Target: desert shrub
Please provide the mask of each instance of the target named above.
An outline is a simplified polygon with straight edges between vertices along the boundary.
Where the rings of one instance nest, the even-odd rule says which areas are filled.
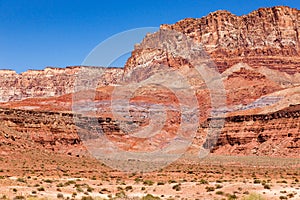
[[[281,180],[283,181],[277,181],[277,183],[282,183],[287,184],[287,181],[285,180]]]
[[[173,186],[172,189],[177,190],[175,191],[180,191],[181,189],[181,185],[179,184],[177,184]]]
[[[225,193],[222,191],[217,191],[216,194],[219,195],[223,195]]]
[[[145,185],[151,186],[155,183],[154,182],[150,180],[146,180],[142,183]]]
[[[63,194],[62,193],[58,193],[57,196],[58,199],[63,198],[64,198]]]
[[[12,199],[15,200],[25,199],[25,197],[21,195],[19,195],[15,197]]]
[[[233,200],[237,199],[237,196],[234,194],[230,194],[227,196],[228,200]]]
[[[63,187],[65,185],[62,183],[60,183],[55,186],[57,187]]]
[[[201,184],[208,184],[208,181],[207,181],[203,179],[202,179],[198,182]]]
[[[26,181],[22,178],[18,178],[17,180],[18,182],[22,182],[25,183]]]
[[[4,200],[8,199],[6,195],[3,195],[0,199]]]
[[[174,180],[169,180],[168,182],[169,184],[174,183],[178,183]]]
[[[124,191],[121,191],[117,193],[114,195],[118,198],[122,199],[126,198],[126,195]]]
[[[89,186],[87,188],[87,192],[91,192],[95,189]]]
[[[52,183],[53,181],[49,179],[43,180],[45,183]]]
[[[252,193],[251,194],[243,198],[242,200],[265,200],[265,198],[263,198],[260,194]]]
[[[215,190],[215,187],[212,186],[209,186],[205,187],[205,188],[207,192],[211,192]]]
[[[255,179],[253,183],[256,184],[260,184],[262,182],[258,179]]]
[[[79,185],[77,188],[76,186],[76,191],[79,192],[84,192],[84,191]]]
[[[145,195],[147,196],[142,197],[142,200],[160,200],[160,198],[158,197],[156,197],[150,194]]]
[[[280,196],[279,199],[289,199],[285,196]]]
[[[157,185],[164,185],[166,183],[162,182],[158,182]]]
[[[134,188],[131,186],[126,186],[125,189],[127,191],[132,190]]]
[[[117,189],[118,191],[122,191],[124,189],[122,187],[118,186]]]
[[[64,182],[64,186],[68,186],[73,184],[77,184],[76,183],[74,180],[71,180],[67,181],[65,184]]]
[[[36,189],[39,191],[45,191],[44,187],[40,187]]]
[[[83,200],[95,200],[90,196],[84,196],[80,199]]]
[[[106,188],[102,188],[104,189],[101,189],[100,193],[107,192],[108,192],[108,189]]]
[[[136,183],[138,183],[142,181],[142,179],[137,177],[137,178],[134,179]]]
[[[264,189],[271,189],[271,186],[267,184],[265,184],[264,187]]]

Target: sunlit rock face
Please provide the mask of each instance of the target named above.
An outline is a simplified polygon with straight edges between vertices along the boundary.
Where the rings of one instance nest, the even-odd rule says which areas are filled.
[[[34,142],[50,150],[65,152],[83,148],[82,141],[77,135],[76,126],[91,127],[88,122],[75,124],[72,113],[72,103],[78,103],[78,108],[86,109],[87,120],[96,120],[101,130],[121,149],[132,152],[148,149],[152,151],[157,147],[161,148],[175,137],[183,118],[180,106],[189,104],[193,99],[188,96],[189,91],[176,96],[174,88],[179,90],[183,87],[177,87],[176,79],[166,72],[177,72],[188,78],[194,96],[197,101],[196,109],[200,110],[197,132],[188,152],[196,153],[203,144],[208,144],[210,140],[205,140],[208,126],[208,120],[213,112],[225,114],[222,119],[225,123],[212,150],[216,154],[261,155],[284,156],[299,156],[299,107],[295,106],[300,103],[299,71],[300,62],[299,47],[300,11],[292,8],[280,6],[271,8],[262,8],[242,16],[237,16],[226,11],[217,11],[198,19],[184,19],[172,25],[161,25],[160,31],[173,31],[191,39],[215,66],[219,73],[224,88],[226,92],[226,105],[216,109],[211,106],[211,95],[204,79],[194,74],[195,68],[193,61],[172,52],[157,48],[145,48],[153,43],[154,34],[148,34],[141,43],[136,45],[130,57],[123,68],[106,68],[100,76],[93,76],[93,70],[81,73],[82,66],[62,68],[47,68],[43,70],[32,70],[19,74],[10,70],[0,70],[0,106],[9,110],[1,110],[0,115],[4,124],[2,128],[8,126],[13,130],[22,134],[26,132]],[[150,123],[148,117],[152,113],[158,113],[164,105],[167,110],[164,125],[150,141],[146,139],[130,137],[131,132],[124,129],[125,125],[142,129]],[[123,93],[131,93],[130,88],[121,89],[125,86],[141,82],[158,73],[164,74],[157,79],[152,79],[151,84],[136,88],[133,94],[129,99],[130,105],[130,115],[122,121],[116,119],[111,107],[114,101],[121,102]],[[78,92],[83,99],[72,98],[79,73],[83,90]],[[98,81],[93,91],[86,87],[92,81]],[[166,82],[171,89],[158,85],[168,77]],[[124,106],[120,103],[116,109],[123,111]],[[184,103],[179,102],[179,96],[185,97]],[[84,97],[95,97],[85,102]],[[84,134],[89,135],[89,129]],[[8,141],[10,137],[2,140]],[[175,46],[181,44],[175,42]]]
[[[77,74],[81,67],[75,67],[59,68],[52,68],[48,67],[43,70],[29,70],[18,75],[15,71],[9,70],[0,70],[0,102],[14,101],[18,100],[22,100],[27,98],[46,97],[50,97],[59,96],[72,93],[74,90],[74,86]],[[123,70],[119,68],[109,68],[103,74],[103,78],[99,84],[99,86],[104,85],[116,84],[120,80],[122,76]]]

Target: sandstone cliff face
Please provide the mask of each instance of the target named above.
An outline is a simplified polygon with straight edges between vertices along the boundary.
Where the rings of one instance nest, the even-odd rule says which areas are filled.
[[[263,66],[293,74],[299,71],[300,60],[299,55],[300,44],[299,40],[300,36],[300,11],[287,7],[275,7],[271,8],[262,8],[247,15],[241,16],[237,16],[226,11],[219,11],[212,13],[205,17],[198,19],[185,19],[178,22],[173,25],[161,25],[161,30],[175,30],[200,42],[212,58],[221,72],[238,63],[243,62],[253,67]],[[15,101],[35,97],[48,97],[57,96],[72,93],[74,82],[76,75],[81,67],[68,67],[64,69],[52,68],[47,68],[44,70],[30,70],[21,74],[8,70],[0,70],[0,102]],[[144,75],[138,71],[134,71],[134,69],[148,67],[141,71],[144,73],[151,73],[151,62],[155,61],[153,65],[162,64],[172,67],[177,68],[190,65],[187,61],[156,49],[135,49],[125,66],[125,81],[127,76],[129,81],[135,77],[143,78]],[[123,78],[123,70],[118,68],[110,68],[103,76],[100,85],[118,84]],[[145,41],[151,36],[147,35]]]
[[[28,111],[12,109],[0,109],[0,145],[1,149],[0,154],[8,154],[6,146],[15,149],[30,149],[35,148],[58,152],[71,155],[86,155],[87,151],[82,142],[91,139],[97,139],[99,134],[104,134],[117,144],[121,148],[126,149],[126,151],[134,151],[140,148],[145,149],[145,141],[135,141],[131,139],[127,142],[128,138],[127,134],[123,132],[120,127],[120,123],[111,118],[75,116],[69,113],[53,112]],[[300,133],[299,129],[300,125],[300,111],[298,107],[264,115],[233,116],[225,119],[225,125],[220,134],[216,143],[213,147],[212,152],[216,154],[273,156],[292,157],[299,157],[300,149]],[[209,119],[199,125],[199,135],[205,136],[208,128]],[[203,137],[195,137],[193,142],[198,150],[204,143]],[[165,135],[170,133],[165,131],[160,140],[168,140]],[[204,145],[208,146],[214,143],[208,139]],[[140,126],[140,122],[135,120],[134,124]],[[124,123],[133,123],[124,121]],[[153,142],[149,147],[153,146]],[[82,131],[78,132],[79,128]]]
[[[59,113],[50,111],[71,111],[72,95],[76,79],[81,67],[70,67],[63,69],[49,68],[39,71],[30,71],[18,74],[13,71],[5,70],[0,71],[0,100],[7,109],[0,109],[1,127],[5,127],[25,137],[21,146],[29,139],[42,148],[62,152],[83,150],[82,140],[79,139],[77,129],[86,129],[85,135],[80,135],[81,139],[97,136],[96,132],[100,130],[126,150],[139,150],[159,145],[173,137],[179,122],[177,114],[169,113],[170,117],[165,126],[152,142],[132,139],[118,127],[118,122],[108,117],[112,116],[110,108],[111,96],[118,84],[136,82],[146,79],[156,72],[170,69],[175,70],[189,78],[190,83],[195,90],[201,113],[200,134],[204,135],[207,128],[205,121],[211,108],[209,92],[203,80],[194,75],[191,62],[171,52],[166,52],[156,48],[136,48],[127,62],[124,69],[116,68],[107,69],[101,77],[97,76],[99,82],[94,101],[99,101],[97,107],[99,116],[108,118],[85,117],[82,124],[74,124],[73,115],[68,113]],[[175,30],[200,42],[211,57],[222,74],[222,80],[227,93],[227,105],[232,106],[247,105],[264,95],[270,94],[299,84],[299,80],[293,81],[278,76],[284,75],[297,79],[300,70],[299,39],[299,21],[300,11],[286,7],[263,8],[241,17],[225,11],[218,11],[200,19],[185,19],[173,25],[162,25],[160,30]],[[261,115],[241,116],[228,117],[217,144],[213,150],[215,153],[295,156],[299,155],[299,111],[294,110]],[[174,106],[178,104],[176,96],[172,95],[168,88],[157,88],[152,85],[137,89],[135,96],[130,101],[137,104],[130,110],[131,114],[137,114],[138,103],[145,105],[146,110],[151,111],[151,106],[164,105]],[[2,145],[15,144],[16,138],[2,134]],[[82,73],[80,78],[83,87],[93,80],[89,80],[92,76]],[[242,62],[251,67],[231,70],[233,65]],[[147,35],[142,44],[150,42],[153,35]],[[196,143],[200,148],[202,140],[196,137]],[[8,108],[31,109],[30,111],[8,109]],[[82,90],[83,96],[89,96],[88,91]],[[140,126],[142,121],[136,120],[134,125]],[[168,79],[172,83],[174,76]],[[260,68],[265,66],[268,70]]]
[[[262,8],[247,15],[237,16],[226,11],[218,11],[211,13],[207,16],[199,19],[188,18],[180,21],[172,25],[161,25],[160,29],[165,30],[174,30],[195,39],[196,42],[200,42],[215,62],[219,70],[222,72],[236,63],[243,62],[255,67],[260,66],[266,66],[278,70],[287,72],[292,74],[298,72],[300,47],[300,10],[279,6],[271,8]],[[143,64],[139,62],[142,58],[147,58],[146,61],[159,55],[152,52],[142,52],[136,49],[132,54],[125,67],[125,70]]]
[[[8,152],[1,152],[10,146],[16,149],[42,149],[72,155],[86,155],[87,151],[82,142],[88,138],[97,137],[97,134],[106,133],[104,134],[115,135],[120,134],[120,128],[118,128],[118,124],[110,118],[96,117],[86,117],[63,112],[38,111],[34,111],[4,108],[0,108],[0,153],[10,153]],[[83,129],[86,131],[81,131],[81,136],[78,131],[79,129]]]
[[[76,132],[76,129],[73,123],[73,119],[71,114],[67,114],[51,112],[43,112],[29,111],[9,109],[0,109],[0,116],[1,122],[0,127],[1,137],[0,141],[1,141],[0,145],[5,149],[5,145],[12,146],[17,149],[21,148],[28,149],[35,148],[49,150],[63,153],[72,152],[79,154],[85,149],[81,146],[80,140]],[[5,128],[12,130],[5,133]]]
[[[74,90],[74,86],[77,73],[80,71],[80,67],[68,67],[66,68],[46,68],[43,70],[30,70],[20,74],[18,74],[14,71],[10,70],[0,70],[0,102],[14,101],[28,98],[45,97],[50,97],[59,96],[72,93]],[[115,84],[122,78],[123,70],[119,68],[107,68],[103,74],[100,85],[106,85]]]
[[[79,68],[67,68],[63,69],[51,68],[47,68],[44,70],[30,70],[21,74],[17,74],[16,72],[12,71],[0,71],[0,101],[4,102],[7,101],[12,101],[19,100],[32,97],[48,97],[61,95],[72,92],[75,75]]]
[[[241,55],[249,56],[268,55],[290,55],[299,55],[299,50],[300,24],[300,13],[297,9],[293,9],[288,7],[275,7],[271,8],[262,8],[247,15],[241,16],[237,16],[226,11],[218,11],[211,13],[207,16],[199,19],[186,19],[178,22],[173,25],[162,25],[161,29],[173,29],[184,33],[202,43],[209,52],[217,51],[222,54],[223,53],[236,56]]]
[[[280,111],[273,113],[262,115],[235,116],[226,118],[225,120],[225,124],[215,146],[214,145],[213,152],[217,154],[239,155],[278,156],[283,156],[298,157],[300,152],[300,112],[298,106],[297,109]],[[207,124],[205,123],[200,126],[199,131],[203,133],[207,130]],[[208,139],[207,144],[212,143]]]

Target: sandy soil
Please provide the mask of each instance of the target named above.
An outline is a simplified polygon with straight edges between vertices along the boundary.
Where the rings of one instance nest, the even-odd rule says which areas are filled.
[[[163,199],[264,199],[300,199],[300,159],[286,158],[253,157],[245,156],[226,156],[212,155],[202,160],[195,158],[186,156],[172,164],[156,172],[146,173],[126,173],[111,169],[100,162],[88,156],[77,157],[58,154],[52,152],[42,151],[32,151],[30,152],[15,152],[10,155],[2,155],[0,159],[0,198],[5,199],[106,199],[156,199],[151,196]]]

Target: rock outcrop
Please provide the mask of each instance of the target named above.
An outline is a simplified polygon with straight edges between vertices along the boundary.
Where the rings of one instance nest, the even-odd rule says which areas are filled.
[[[198,19],[187,18],[172,25],[161,25],[160,30],[174,30],[187,36],[202,44],[205,49],[221,72],[238,63],[243,62],[253,67],[265,66],[269,68],[293,74],[299,72],[300,58],[300,44],[299,40],[300,36],[300,11],[292,8],[281,6],[270,8],[262,8],[242,16],[237,16],[227,11],[217,11]],[[57,68],[47,68],[43,70],[32,70],[19,74],[10,70],[0,70],[0,102],[15,101],[27,98],[60,96],[73,92],[74,80],[81,67],[77,66],[63,69]],[[187,61],[156,49],[135,49],[126,64],[124,69],[116,68],[109,68],[102,77],[100,85],[110,85],[118,84],[123,78],[124,70],[125,75],[142,77],[140,73],[134,71],[134,69],[145,66],[149,68],[149,63],[153,62],[176,68],[191,65]],[[145,41],[151,37],[151,34],[146,36]],[[150,69],[146,69],[145,72],[150,72]],[[126,78],[131,80],[133,77]]]
[[[279,111],[273,113],[261,115],[256,115],[236,116],[225,118],[225,124],[213,149],[213,152],[217,154],[240,155],[276,156],[283,157],[298,157],[300,152],[300,113],[299,106],[293,106],[288,109]],[[204,133],[207,131],[208,126],[207,122],[200,126],[199,132]],[[207,143],[213,143],[208,140]],[[208,119],[209,122],[211,119]]]
[[[6,109],[0,108],[0,117],[1,121],[0,126],[0,144],[2,151],[5,151],[5,146],[11,146],[16,149],[25,148],[38,148],[73,155],[88,154],[82,142],[98,138],[98,134],[104,134],[117,144],[120,148],[124,148],[128,151],[135,151],[138,145],[142,150],[146,146],[140,144],[131,138],[128,142],[123,141],[129,139],[127,134],[120,128],[120,123],[127,123],[132,125],[132,122],[124,122],[116,121],[111,118],[78,116],[70,113],[54,112],[27,111],[15,109]],[[298,157],[300,152],[300,111],[299,106],[293,106],[285,110],[263,115],[234,116],[225,118],[225,124],[220,134],[216,143],[213,147],[212,152],[217,154],[240,155],[275,156],[288,157]],[[208,128],[209,121],[213,119],[209,119],[199,125],[199,135],[205,136]],[[200,138],[195,137],[194,144],[202,145],[204,141]],[[204,145],[208,146],[214,143],[208,139]],[[138,126],[142,125],[140,121],[133,122]],[[169,140],[165,136],[159,140]],[[83,130],[78,132],[79,128]],[[199,145],[196,149],[200,149]],[[4,131],[7,129],[11,131]]]
[[[15,144],[19,147],[26,147],[24,141],[28,140],[42,148],[60,152],[68,152],[79,154],[78,150],[85,151],[81,139],[96,138],[99,130],[106,134],[123,149],[136,151],[162,146],[175,136],[182,113],[178,112],[178,106],[189,105],[193,98],[188,98],[192,88],[198,104],[197,109],[201,110],[199,134],[204,136],[208,126],[206,120],[211,110],[215,109],[210,105],[212,100],[209,89],[204,80],[195,75],[193,60],[189,60],[173,52],[166,52],[158,48],[140,48],[154,43],[151,39],[156,34],[149,34],[133,51],[124,68],[108,68],[99,76],[92,76],[80,72],[81,67],[68,67],[64,69],[50,68],[43,70],[31,70],[21,74],[8,70],[0,70],[0,103],[4,108],[0,109],[0,118],[1,146]],[[221,111],[227,106],[238,113],[238,108],[245,108],[244,115],[231,115],[225,119],[225,124],[213,152],[219,154],[229,154],[287,156],[299,156],[300,151],[299,126],[300,109],[277,111],[285,107],[289,107],[289,94],[294,95],[298,91],[285,92],[284,101],[280,101],[283,95],[282,91],[292,89],[299,85],[300,59],[300,10],[280,6],[271,8],[263,8],[243,16],[237,16],[225,11],[217,11],[199,19],[186,19],[178,22],[173,25],[161,25],[161,31],[174,30],[188,37],[197,44],[202,44],[205,51],[199,53],[206,57],[206,52],[210,57],[212,62],[208,59],[208,63],[216,66],[222,73],[220,77],[227,94],[227,105],[219,107]],[[143,126],[148,119],[146,115],[140,115],[138,108],[151,113],[158,113],[163,105],[172,111],[168,112],[166,123],[154,140],[141,139],[129,138],[127,132],[123,132],[118,125],[126,122],[116,122],[111,112],[112,94],[124,84],[142,81],[159,71],[163,73],[156,79],[159,83],[152,82],[144,87],[139,87],[132,96],[128,97],[130,102],[130,120],[135,115],[139,115],[137,120],[133,121],[133,126]],[[72,109],[72,94],[80,73],[80,86],[84,89],[74,94],[81,94],[82,99],[78,98],[74,102],[78,104],[78,108],[84,110],[88,116],[81,116],[80,124],[75,124]],[[259,114],[255,112],[256,104],[262,107],[266,105],[270,106],[274,102],[283,102],[287,105],[279,106],[267,114]],[[182,80],[172,74],[165,71],[170,69],[176,71],[187,78],[191,87],[185,87],[174,79]],[[131,92],[125,88],[119,95],[114,96],[119,102]],[[99,81],[94,91],[89,90],[85,86],[96,80]],[[158,86],[165,77],[170,88]],[[262,103],[254,101],[269,94],[269,98],[261,99]],[[122,111],[126,110],[120,102],[117,108]],[[251,115],[247,115],[247,107],[253,108]],[[179,97],[185,97],[185,103],[178,102]],[[86,134],[78,136],[78,129],[84,129],[81,133]],[[185,91],[176,96],[173,91]],[[7,135],[9,128],[15,136]],[[23,143],[16,143],[18,138],[23,139]],[[202,141],[195,141],[199,148]],[[239,65],[243,67],[234,67],[235,63]],[[86,101],[85,97],[94,97]],[[217,80],[211,78],[208,82]],[[178,43],[172,45],[177,47]]]
[[[118,134],[120,133],[117,123],[110,118],[96,117],[86,117],[70,113],[62,112],[38,111],[22,110],[18,109],[0,108],[0,148],[3,152],[6,146],[10,146],[16,149],[30,149],[35,148],[72,155],[76,155],[87,154],[87,150],[82,143],[86,138],[97,137],[97,134],[104,133],[111,135]],[[80,128],[84,128],[87,134],[79,136],[78,131]]]
[[[72,93],[74,90],[74,86],[77,74],[80,70],[80,66],[76,67],[54,68],[48,67],[43,70],[29,70],[18,75],[15,71],[9,70],[0,70],[0,102],[15,101],[24,99],[28,98],[45,97],[50,97],[59,96]],[[106,85],[115,84],[121,79],[123,72],[122,68],[105,68],[105,72],[102,77],[100,85]]]
[[[237,16],[226,11],[218,11],[211,13],[207,16],[199,19],[188,19],[182,20],[172,25],[162,25],[160,29],[172,29],[183,33],[195,39],[203,44],[207,51],[212,52],[220,53],[220,55],[249,56],[276,56],[285,56],[299,55],[300,19],[300,13],[297,9],[281,6],[277,7],[267,8],[262,8],[242,16]]]
[[[160,29],[165,30],[175,30],[194,39],[203,45],[204,49],[210,54],[221,72],[235,64],[242,62],[249,64],[251,66],[267,66],[274,69],[291,73],[299,72],[299,68],[300,42],[300,11],[292,8],[280,6],[269,8],[262,8],[242,16],[237,16],[227,11],[218,11],[211,13],[207,16],[198,19],[190,18],[182,20],[172,25],[161,25]],[[139,57],[149,57],[142,52],[135,50],[126,65],[125,69],[138,65],[142,64],[134,61],[140,61]],[[158,55],[150,51],[148,55],[155,57]],[[146,60],[152,60],[149,58]]]

